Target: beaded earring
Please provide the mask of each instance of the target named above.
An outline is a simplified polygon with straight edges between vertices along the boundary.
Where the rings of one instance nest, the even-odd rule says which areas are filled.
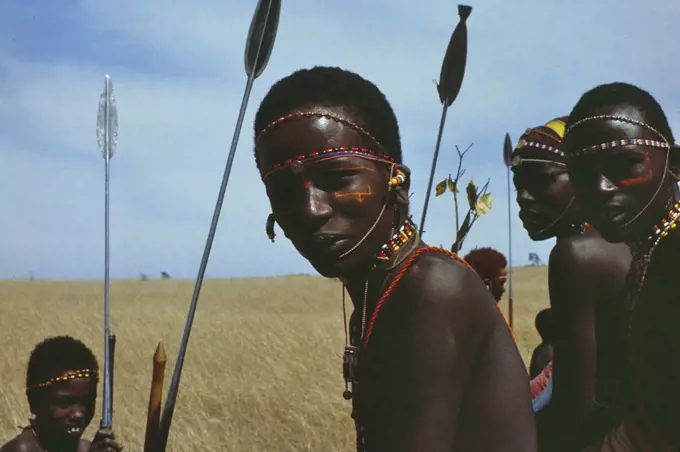
[[[395,169],[395,174],[389,181],[389,187],[392,188],[396,187],[405,183],[406,179],[406,177],[405,173],[398,169],[396,171]]]
[[[266,233],[268,237],[271,241],[273,244],[275,241],[275,237],[276,235],[274,229],[276,220],[275,219],[274,214],[269,214],[269,215],[266,222]]]

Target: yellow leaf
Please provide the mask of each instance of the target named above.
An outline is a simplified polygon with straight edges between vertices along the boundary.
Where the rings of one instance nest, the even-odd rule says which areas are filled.
[[[454,181],[453,181],[450,176],[447,181],[448,186],[448,190],[453,193],[458,193],[458,189]]]
[[[436,185],[435,190],[436,196],[439,196],[445,193],[447,186],[447,182],[448,181],[444,180],[442,181]]]
[[[475,212],[478,217],[490,211],[492,207],[492,193],[487,193],[481,196],[475,205]]]

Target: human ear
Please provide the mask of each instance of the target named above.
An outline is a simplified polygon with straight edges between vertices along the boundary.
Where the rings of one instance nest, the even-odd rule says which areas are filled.
[[[399,183],[392,186],[392,190],[395,194],[397,203],[401,205],[408,205],[409,201],[409,193],[411,178],[411,171],[406,165],[400,164],[395,164],[392,168],[392,173],[389,178],[391,179],[395,178],[399,173],[403,174],[403,181],[400,180]]]
[[[680,180],[680,146],[676,144],[671,147],[669,151],[670,152],[669,161],[669,171],[671,175],[676,182]]]

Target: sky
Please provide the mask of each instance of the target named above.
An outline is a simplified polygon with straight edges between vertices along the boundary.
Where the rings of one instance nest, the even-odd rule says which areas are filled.
[[[97,106],[105,74],[111,74],[119,112],[119,145],[111,163],[111,277],[137,277],[141,272],[157,278],[162,270],[177,278],[195,278],[201,259],[246,80],[243,63],[245,41],[256,2],[243,0],[118,0],[4,1],[0,6],[0,278],[101,279],[104,271],[104,163],[95,138]],[[535,0],[468,0],[473,10],[468,22],[468,61],[461,92],[449,111],[434,183],[456,170],[455,146],[473,145],[464,162],[466,177],[482,183],[489,177],[494,209],[477,221],[462,250],[488,245],[508,254],[508,189],[501,148],[507,131],[515,144],[522,131],[568,113],[582,93],[600,83],[626,81],[650,91],[665,109],[672,127],[679,123],[677,80],[680,64],[676,47],[680,34],[673,18],[680,17],[680,1],[664,0],[614,0],[551,2]],[[456,3],[449,1],[373,0],[369,1],[283,0],[277,39],[265,72],[256,80],[245,119],[206,277],[248,277],[315,272],[280,233],[273,245],[263,230],[270,208],[253,160],[252,122],[258,105],[272,84],[296,70],[321,65],[340,66],[370,79],[387,95],[399,119],[406,164],[412,169],[412,213],[419,222],[441,111],[435,84],[450,36],[459,19]],[[424,238],[429,244],[450,246],[454,235],[452,199],[449,195],[431,199]],[[525,266],[532,251],[546,262],[554,240],[532,243],[521,226],[511,191],[512,264]]]

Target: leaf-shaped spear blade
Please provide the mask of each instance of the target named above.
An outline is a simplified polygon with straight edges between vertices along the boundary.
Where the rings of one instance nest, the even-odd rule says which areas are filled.
[[[511,193],[511,179],[510,174],[512,163],[512,152],[513,150],[511,140],[509,133],[506,133],[504,141],[503,152],[503,156],[506,167],[507,191],[508,197],[507,201],[508,207],[508,302],[509,324],[512,329],[513,325],[513,309],[514,311],[513,302],[512,265],[512,238]]]
[[[160,421],[158,452],[165,452],[177,397],[180,379],[189,339],[200,293],[223,203],[248,102],[254,81],[263,71],[270,57],[274,44],[277,31],[281,5],[281,0],[260,0],[254,13],[246,43],[245,58],[245,68],[247,80],[221,184],[196,281],[182,339],[179,348],[177,359]]]
[[[458,5],[460,20],[451,37],[443,62],[437,89],[443,108],[432,163],[419,230],[420,235],[422,235],[430,199],[435,172],[448,109],[456,98],[461,88],[466,66],[467,54],[467,32],[466,21],[471,12],[472,7],[464,5]]]
[[[441,102],[449,106],[454,102],[461,88],[466,66],[467,50],[467,32],[466,21],[472,11],[472,7],[465,5],[459,5],[458,9],[460,20],[451,37],[445,56],[440,75],[440,79],[437,88]]]
[[[252,74],[254,78],[259,77],[265,69],[271,55],[277,32],[280,15],[281,4],[281,0],[275,1],[260,0],[251,23],[245,50],[244,59],[246,74],[248,75]]]
[[[504,142],[504,146],[503,155],[505,164],[507,167],[511,167],[512,161],[512,152],[513,150],[510,135],[506,133]]]

